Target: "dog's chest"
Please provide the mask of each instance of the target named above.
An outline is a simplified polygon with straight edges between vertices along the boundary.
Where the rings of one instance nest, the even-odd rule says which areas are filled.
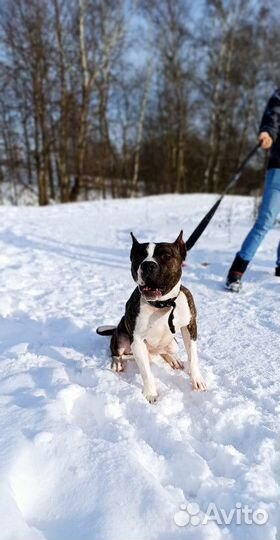
[[[144,339],[153,347],[164,346],[171,342],[175,335],[171,331],[168,320],[172,308],[155,308],[145,302],[141,301],[140,306],[140,310],[136,320],[134,334]],[[191,315],[186,296],[181,291],[176,301],[176,307],[173,313],[174,317],[173,322],[176,333],[184,326],[188,325],[191,319]]]

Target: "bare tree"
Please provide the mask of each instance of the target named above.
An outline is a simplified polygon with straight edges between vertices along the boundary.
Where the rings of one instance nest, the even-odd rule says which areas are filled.
[[[131,195],[135,195],[138,181],[139,177],[140,155],[142,145],[144,128],[144,124],[147,105],[148,97],[150,89],[152,79],[153,69],[153,63],[151,59],[148,63],[143,86],[143,94],[137,128],[136,141],[134,158],[133,173],[131,185]]]
[[[0,182],[5,181],[11,186],[11,197],[14,202],[18,200],[20,186],[37,192],[39,204],[48,204],[50,200],[64,202],[91,196],[130,196],[134,194],[197,191],[219,191],[255,139],[262,110],[269,93],[278,85],[279,49],[277,19],[280,10],[278,1],[252,0],[208,0],[198,9],[191,0],[127,0],[4,0],[0,5]],[[256,187],[265,163],[260,158],[247,174],[239,188],[244,193]]]

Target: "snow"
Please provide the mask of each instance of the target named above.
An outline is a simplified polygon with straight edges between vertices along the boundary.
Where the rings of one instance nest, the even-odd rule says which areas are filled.
[[[187,237],[215,200],[215,195],[169,195],[141,199],[100,201],[42,208],[0,207],[0,262],[1,266],[0,327],[0,508],[1,540],[194,540],[274,540],[279,516],[279,437],[277,433],[279,421],[279,278],[273,276],[279,225],[268,235],[247,273],[242,293],[235,295],[222,290],[224,279],[235,252],[253,220],[254,200],[248,197],[227,197],[207,230],[188,256],[182,282],[193,292],[198,310],[200,364],[208,385],[208,393],[193,393],[187,373],[174,371],[158,358],[152,366],[160,396],[156,405],[147,404],[141,393],[142,383],[134,361],[129,361],[125,373],[117,374],[110,371],[109,339],[95,335],[97,325],[117,323],[130,293],[134,287],[129,268],[130,230],[142,241],[174,241],[182,227]],[[264,525],[209,520],[202,523],[210,503],[225,512],[249,505],[252,510],[263,509],[269,514]],[[179,339],[182,358],[187,359]]]
[[[28,206],[38,205],[38,199],[37,186],[28,186],[28,182],[26,180],[26,184],[20,183],[14,180],[13,182],[1,181],[0,184],[0,204],[7,206],[19,205]]]

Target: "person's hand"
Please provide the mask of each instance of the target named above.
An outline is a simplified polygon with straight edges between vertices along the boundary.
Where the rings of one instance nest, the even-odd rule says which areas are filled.
[[[272,145],[273,144],[273,140],[270,135],[269,133],[264,131],[265,132],[261,132],[259,136],[259,140],[261,143],[261,148],[265,149],[269,149]]]

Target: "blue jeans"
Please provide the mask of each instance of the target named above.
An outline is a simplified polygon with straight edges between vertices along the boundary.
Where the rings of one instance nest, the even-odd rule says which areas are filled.
[[[262,201],[257,219],[254,225],[245,239],[238,254],[244,261],[251,261],[267,232],[274,226],[277,216],[280,212],[280,168],[267,170],[264,192]],[[278,246],[276,266],[280,266],[280,241]]]

